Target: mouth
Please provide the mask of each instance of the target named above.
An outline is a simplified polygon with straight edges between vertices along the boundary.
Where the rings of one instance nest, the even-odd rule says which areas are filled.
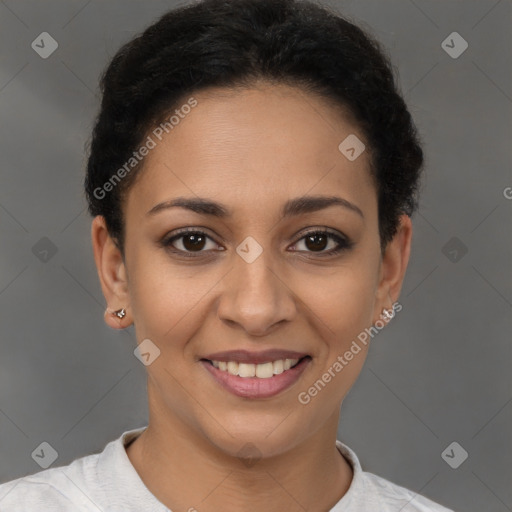
[[[302,354],[288,352],[283,355],[292,355],[301,357],[271,357],[262,353],[256,355],[247,353],[242,356],[240,351],[235,358],[233,353],[218,354],[210,359],[204,358],[199,361],[205,368],[223,388],[238,396],[246,398],[267,398],[277,395],[294,384],[299,378],[312,360],[311,356]],[[250,362],[251,359],[258,362]]]
[[[211,365],[220,370],[229,373],[230,375],[237,376],[244,378],[250,378],[254,377],[262,379],[271,378],[275,375],[279,375],[288,370],[294,367],[307,356],[302,357],[304,358],[296,359],[286,358],[257,364],[251,363],[244,363],[236,361],[225,361],[207,360]]]

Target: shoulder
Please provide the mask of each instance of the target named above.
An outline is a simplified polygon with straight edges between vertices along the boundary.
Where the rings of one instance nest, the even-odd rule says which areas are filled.
[[[144,503],[151,498],[128,459],[124,446],[141,433],[146,427],[126,431],[119,437],[109,442],[101,451],[77,458],[69,464],[43,470],[37,473],[6,482],[0,485],[0,512],[62,512],[66,511],[81,512],[97,512],[103,510],[120,510],[124,511],[137,509],[139,503]]]
[[[360,511],[367,510],[377,510],[384,512],[455,512],[411,490],[391,482],[377,475],[363,470],[354,451],[340,441],[336,442],[338,449],[351,465],[354,473],[352,483],[346,495],[346,504],[352,506],[348,510]]]
[[[35,474],[19,478],[0,485],[0,510],[3,512],[13,512],[21,510],[27,511],[44,510],[48,512],[58,512],[71,510],[71,506],[76,504],[73,495],[75,494],[70,487],[71,482],[66,479],[64,468],[51,468]]]
[[[98,510],[91,501],[90,497],[94,488],[98,484],[95,480],[95,469],[101,454],[96,453],[77,458],[69,464],[48,469],[7,482],[0,485],[0,512],[25,511],[29,512],[41,510],[49,512]]]
[[[381,505],[385,504],[389,507],[385,511],[418,512],[455,512],[411,490],[393,483],[372,473],[367,472],[363,472],[363,476],[369,493],[377,504]]]

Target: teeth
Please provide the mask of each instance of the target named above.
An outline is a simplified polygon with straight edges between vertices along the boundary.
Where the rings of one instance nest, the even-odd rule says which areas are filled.
[[[223,371],[227,371],[230,375],[239,376],[245,378],[249,377],[270,378],[274,375],[278,375],[289,369],[298,363],[299,359],[286,359],[258,364],[244,363],[240,363],[233,361],[226,362],[224,361],[212,361],[213,366]]]
[[[238,368],[239,366],[237,362],[233,362],[231,361],[227,363],[227,372],[233,375],[238,375]]]
[[[283,373],[284,369],[284,362],[283,360],[273,361],[273,373],[277,375]]]
[[[273,363],[271,362],[267,362],[269,363],[266,363],[255,365],[255,375],[259,378],[269,378],[273,376]]]
[[[256,374],[256,366],[255,364],[251,364],[239,363],[238,368],[238,375],[242,377],[254,377]]]

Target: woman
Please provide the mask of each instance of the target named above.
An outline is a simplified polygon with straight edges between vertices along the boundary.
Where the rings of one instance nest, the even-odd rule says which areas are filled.
[[[290,0],[205,1],[169,12],[116,54],[101,80],[103,100],[93,133],[85,185],[92,221],[92,241],[99,278],[108,306],[104,320],[115,330],[134,325],[138,342],[137,355],[148,371],[149,426],[125,432],[101,452],[0,486],[0,510],[205,511],[448,511],[444,506],[363,470],[354,451],[336,439],[340,405],[361,371],[374,331],[382,328],[402,308],[398,301],[409,257],[422,154],[413,121],[396,87],[390,65],[377,43],[353,24],[314,4]]]

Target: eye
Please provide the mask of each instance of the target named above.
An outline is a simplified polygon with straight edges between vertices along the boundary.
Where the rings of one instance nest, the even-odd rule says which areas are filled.
[[[315,230],[307,232],[296,244],[303,243],[307,250],[305,252],[319,253],[323,256],[324,255],[330,256],[338,254],[343,250],[346,250],[352,247],[353,243],[346,238],[328,230]],[[329,246],[329,238],[331,241],[331,249],[326,251],[325,249]]]
[[[318,229],[309,231],[298,240],[294,245],[304,244],[307,250],[293,249],[294,252],[301,252],[318,253],[322,256],[333,256],[338,254],[343,250],[348,250],[354,245],[349,239],[336,233],[326,230],[320,230]],[[192,257],[197,256],[193,253],[203,253],[208,251],[204,250],[210,240],[211,244],[210,249],[214,250],[219,247],[205,232],[197,229],[184,228],[170,237],[164,238],[160,243],[161,246],[167,248],[173,252],[188,257]],[[330,250],[325,250],[329,245],[330,240],[331,246]]]
[[[212,242],[211,250],[218,247],[211,237],[202,231],[199,230],[183,229],[176,234],[169,238],[165,238],[161,243],[162,246],[168,248],[173,252],[186,256],[194,256],[194,253],[207,252],[203,250],[207,244],[208,240]]]

